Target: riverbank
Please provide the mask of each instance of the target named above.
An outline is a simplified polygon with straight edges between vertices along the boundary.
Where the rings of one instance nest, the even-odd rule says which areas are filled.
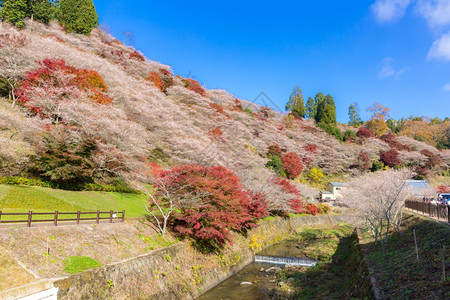
[[[392,233],[388,240],[385,253],[373,239],[367,231],[361,230],[360,240],[363,252],[372,271],[381,294],[381,299],[450,299],[450,276],[449,272],[450,262],[450,227],[433,220],[409,212],[404,214],[400,233]],[[419,260],[417,261],[413,230],[415,229]],[[443,278],[443,266],[447,267],[446,278]],[[443,255],[443,249],[445,245],[446,251],[445,259]]]
[[[226,246],[220,254],[201,254],[188,243],[182,243],[117,263],[89,270],[55,281],[55,286],[59,288],[59,297],[66,299],[75,297],[82,298],[123,299],[127,298],[140,299],[144,298],[159,299],[191,299],[196,297],[213,287],[225,279],[234,274],[253,261],[253,254],[268,246],[281,241],[300,228],[308,225],[347,222],[352,223],[359,220],[355,215],[322,215],[320,216],[312,216],[296,217],[289,219],[274,218],[261,222],[258,227],[250,231],[247,236],[239,235],[235,236],[233,245]]]
[[[319,261],[317,265],[309,268],[289,266],[278,271],[275,277],[276,286],[269,293],[269,299],[373,299],[373,290],[369,278],[369,271],[364,261],[358,241],[358,236],[354,227],[347,224],[340,225],[325,225],[306,228],[297,234],[293,235],[290,240],[301,245],[300,254]]]

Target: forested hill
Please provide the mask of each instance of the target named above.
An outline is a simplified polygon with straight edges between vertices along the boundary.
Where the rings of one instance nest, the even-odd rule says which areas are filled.
[[[32,178],[53,184],[58,187],[71,187],[86,183],[91,184],[129,185],[148,180],[156,164],[165,168],[184,164],[207,165],[222,165],[236,173],[246,188],[265,194],[270,201],[285,201],[290,198],[285,189],[274,177],[285,177],[298,186],[303,196],[313,195],[326,178],[353,176],[387,167],[413,167],[422,177],[428,174],[446,172],[450,163],[450,150],[441,150],[405,136],[374,132],[364,128],[327,124],[317,127],[314,120],[298,118],[293,114],[283,114],[236,97],[223,90],[210,90],[203,87],[195,80],[174,75],[170,67],[148,59],[139,52],[98,29],[94,29],[89,36],[66,32],[54,21],[48,25],[28,20],[22,30],[6,22],[0,28],[0,175]],[[345,141],[338,140],[339,135],[345,136]]]

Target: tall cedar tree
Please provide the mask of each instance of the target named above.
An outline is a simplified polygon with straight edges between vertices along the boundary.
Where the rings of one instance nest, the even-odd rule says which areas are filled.
[[[24,19],[29,16],[29,8],[27,0],[5,0],[0,2],[1,9],[0,12],[0,20],[13,24],[19,28],[23,28],[25,25]]]
[[[92,0],[61,0],[59,6],[60,4],[60,9],[59,22],[67,31],[76,33],[81,34],[89,35],[94,28],[98,25],[98,16],[94,5]]]
[[[317,107],[316,103],[312,97],[309,97],[306,104],[306,117],[310,119],[314,119],[316,115],[317,111]]]
[[[350,105],[348,110],[349,122],[348,124],[354,127],[359,127],[362,123],[361,117],[360,117],[358,104],[355,102]]]
[[[36,20],[45,24],[48,24],[52,18],[53,11],[52,4],[56,5],[57,4],[53,1],[51,2],[47,0],[28,0],[28,5],[30,16],[32,19]]]
[[[290,111],[296,115],[297,117],[304,118],[305,116],[305,107],[304,103],[303,96],[301,89],[297,86],[298,87],[295,87],[291,94],[288,102],[285,107],[286,111]]]
[[[325,96],[321,93],[316,94],[317,111],[316,116],[315,115],[316,123],[331,124],[336,124],[336,106],[333,97],[329,94]]]

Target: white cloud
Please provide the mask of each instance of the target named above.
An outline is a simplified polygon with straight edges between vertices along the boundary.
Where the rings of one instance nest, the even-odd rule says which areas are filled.
[[[407,68],[403,68],[399,70],[396,70],[393,65],[394,60],[392,58],[388,57],[388,58],[383,59],[382,64],[381,71],[380,69],[379,76],[381,78],[385,78],[394,77],[398,79],[400,75],[401,75],[408,70]]]
[[[412,0],[377,0],[371,7],[378,21],[383,23],[384,22],[394,21],[402,17],[405,13],[407,8]]]
[[[418,0],[416,7],[417,12],[424,17],[427,21],[430,27],[444,26],[450,24],[450,0]]]
[[[448,84],[445,84],[442,88],[443,92],[444,91],[450,92],[450,83],[446,83]]]
[[[439,40],[434,41],[428,54],[428,59],[434,59],[441,60],[450,61],[450,32],[447,32],[449,33],[443,35]]]

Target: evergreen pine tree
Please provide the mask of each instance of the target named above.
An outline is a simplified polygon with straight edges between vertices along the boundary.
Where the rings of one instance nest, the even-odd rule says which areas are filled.
[[[94,5],[92,0],[60,0],[59,8],[60,12],[59,17],[59,22],[67,31],[76,33],[81,34],[89,35],[94,28],[98,25],[98,16]]]
[[[331,124],[336,124],[336,106],[333,97],[329,94],[325,96],[321,93],[316,94],[317,109],[317,113],[315,119],[316,119],[316,123]]]
[[[48,24],[52,18],[53,11],[52,8],[52,3],[47,0],[29,0],[29,7],[31,18],[35,20],[39,21],[45,24]]]
[[[359,108],[357,103],[352,103],[349,107],[348,112],[349,120],[348,124],[354,127],[359,127],[362,123],[361,116],[360,118],[359,112]]]
[[[315,117],[317,112],[317,108],[316,103],[312,97],[309,97],[306,104],[306,117],[310,119],[316,118]]]
[[[24,19],[29,16],[29,8],[27,0],[3,0],[0,4],[1,8],[0,13],[0,20],[13,24],[19,28],[23,28],[25,25]]]
[[[303,118],[305,117],[305,108],[304,104],[303,95],[301,90],[298,86],[296,87],[295,87],[291,94],[288,102],[285,107],[286,111],[290,111],[289,110],[297,116]]]

